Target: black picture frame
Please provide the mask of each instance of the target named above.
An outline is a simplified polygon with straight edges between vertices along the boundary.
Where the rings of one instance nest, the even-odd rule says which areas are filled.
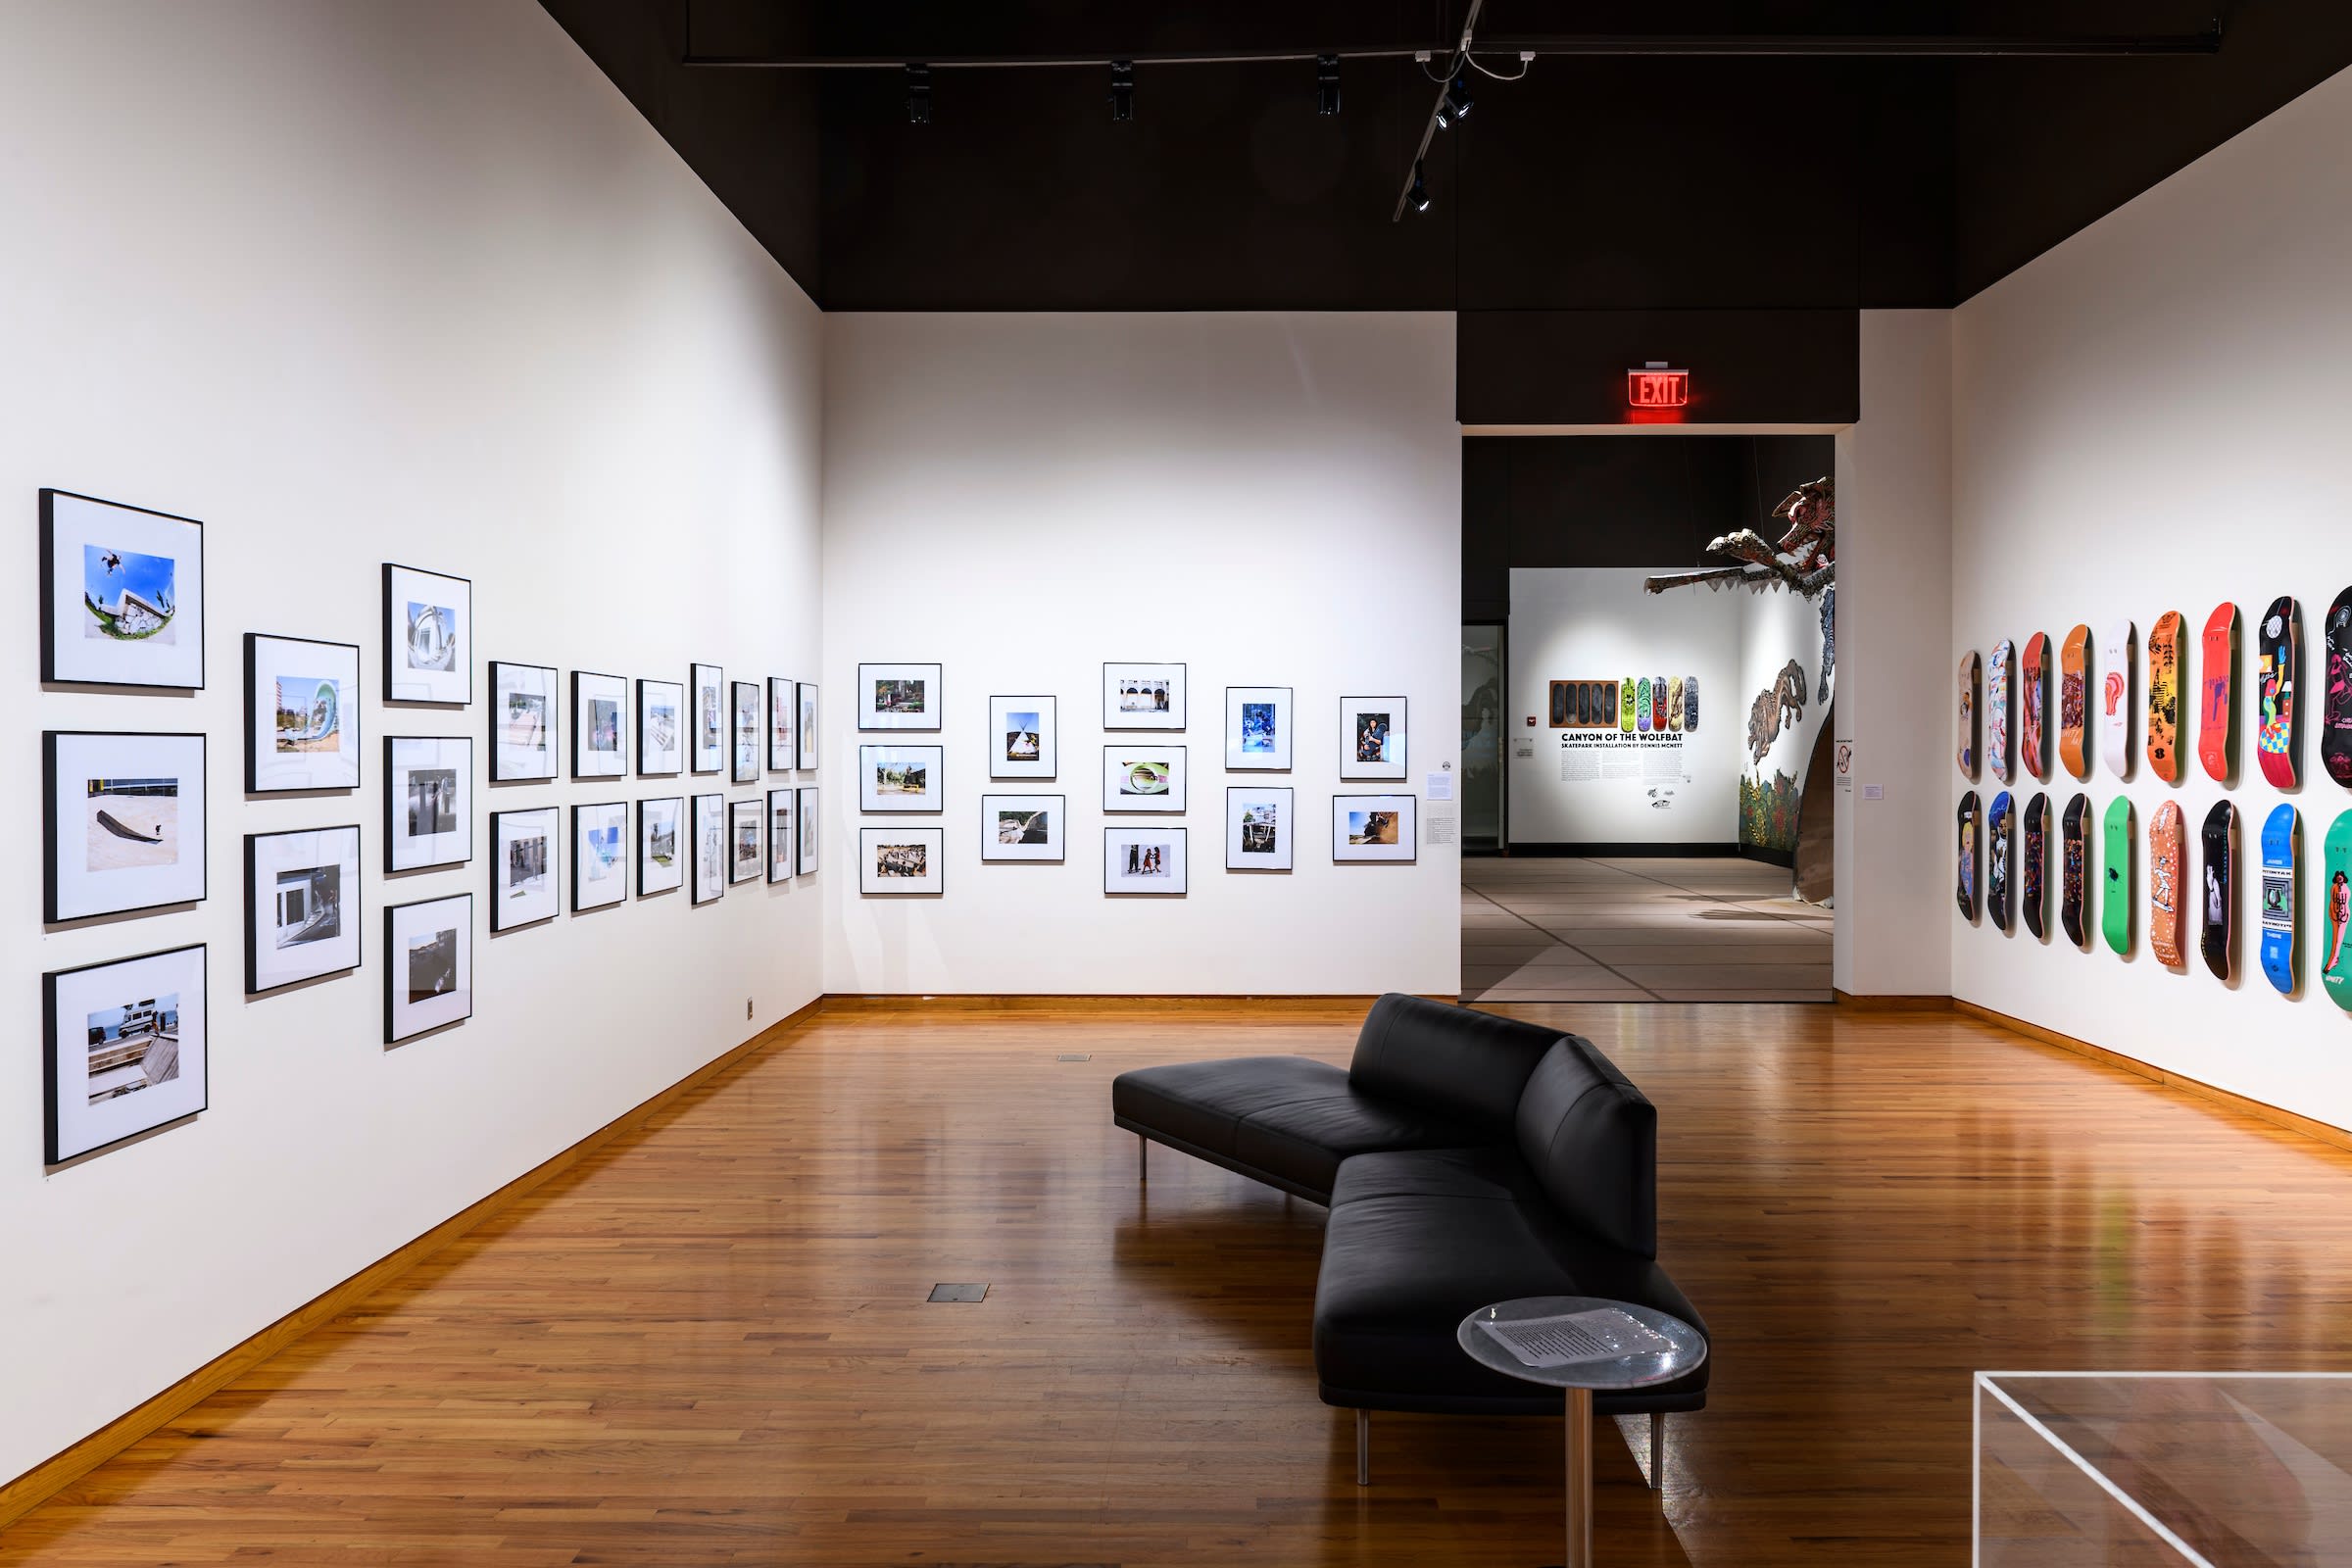
[[[364,833],[360,822],[244,834],[245,944],[244,993],[248,998],[278,994],[291,987],[353,972],[362,966],[365,947],[360,854]],[[352,962],[263,985],[260,979],[259,909],[263,892],[257,882],[260,841],[332,833],[350,834],[354,874],[352,888],[338,892],[339,916],[347,913],[354,927]]]
[[[44,1163],[52,1167],[98,1154],[209,1110],[210,1015],[209,1006],[209,949],[205,943],[194,943],[45,972],[42,978],[42,1026],[44,1143]],[[59,1111],[62,1090],[57,1057],[59,982],[74,975],[189,953],[199,954],[197,986],[203,1000],[205,1038],[201,1060],[203,1072],[196,1104],[109,1141],[64,1152]]]
[[[570,913],[577,914],[585,911],[615,906],[627,902],[631,877],[630,862],[636,858],[631,815],[626,800],[573,804],[570,814],[571,881]],[[586,859],[581,851],[583,819],[587,811],[619,811],[622,854],[617,863],[618,892],[608,898],[586,901],[582,898],[583,878]]]
[[[39,489],[38,567],[39,583],[40,676],[41,682],[134,690],[203,690],[206,683],[207,661],[203,567],[203,526],[202,520],[55,487]],[[54,582],[57,565],[56,535],[58,524],[56,502],[61,499],[113,508],[195,529],[193,555],[198,566],[198,591],[192,640],[197,667],[195,683],[96,678],[86,674],[61,673],[57,646],[62,628],[56,622]],[[173,618],[184,612],[184,606],[175,605]]]
[[[944,664],[936,662],[871,661],[857,664],[858,729],[861,732],[937,732],[944,728]],[[876,680],[922,681],[922,711],[918,714],[877,711],[874,701]],[[903,675],[881,673],[895,670],[922,672]]]
[[[631,770],[627,717],[630,699],[630,683],[627,677],[574,668],[570,673],[569,704],[573,721],[570,765],[570,777],[576,781],[596,781],[627,778]],[[585,682],[610,682],[614,689],[616,727],[614,760],[617,766],[612,772],[591,772],[586,770],[588,737],[580,720],[582,701],[593,694],[582,691]]]
[[[803,785],[796,788],[796,826],[795,878],[809,876],[818,872],[821,850],[821,824],[817,817],[820,785]]]
[[[716,792],[706,792],[688,798],[686,816],[688,832],[689,858],[686,868],[686,885],[690,906],[701,907],[721,901],[727,889],[728,851],[726,833],[728,817],[724,794]],[[702,855],[703,833],[707,813],[713,813],[718,833],[718,863],[707,897],[702,875]]]
[[[561,808],[551,805],[491,812],[490,820],[491,855],[487,858],[491,878],[490,901],[490,933],[496,935],[544,923],[562,913],[561,877],[562,842],[564,824]],[[500,846],[500,823],[507,816],[535,816],[543,814],[553,819],[547,839],[549,855],[556,860],[543,870],[550,882],[548,910],[522,919],[502,919],[502,854]]]
[[[763,797],[756,797],[748,800],[730,800],[727,805],[725,824],[726,882],[731,887],[763,879],[767,867],[765,850],[766,809]],[[752,869],[744,872],[738,848],[741,825],[748,818],[757,838]]]
[[[1409,734],[1408,700],[1402,695],[1344,695],[1339,699],[1342,724],[1339,776],[1342,780],[1357,782],[1402,782],[1409,777]],[[1391,725],[1391,732],[1401,732],[1398,757],[1392,762],[1363,762],[1354,758],[1350,716],[1357,710],[1353,705],[1380,704],[1393,706],[1396,716]]]
[[[382,664],[382,700],[388,704],[427,708],[456,709],[470,706],[472,692],[471,672],[473,667],[471,600],[472,584],[470,579],[399,563],[385,562],[381,570],[384,639]],[[399,633],[404,619],[395,613],[394,573],[405,572],[463,585],[466,591],[465,618],[458,634],[456,667],[463,675],[464,695],[456,698],[403,697],[396,690],[397,652],[407,640]]]
[[[487,664],[491,710],[488,716],[489,782],[494,783],[556,782],[560,776],[559,751],[564,727],[561,710],[564,700],[557,667],[507,661],[492,661]],[[500,732],[502,716],[498,710],[498,696],[502,673],[509,669],[534,671],[547,677],[543,682],[549,731],[545,750],[546,763],[544,771],[532,772],[512,771],[502,762]]]
[[[636,896],[641,899],[678,892],[686,887],[689,867],[690,826],[685,796],[657,796],[641,799],[636,803],[633,856],[637,869]],[[672,808],[672,857],[675,867],[674,880],[662,886],[648,887],[648,822],[649,808],[665,805]]]
[[[1058,697],[1052,694],[992,694],[989,699],[989,721],[988,775],[991,781],[1017,782],[1053,782],[1058,777]],[[1029,762],[1017,763],[1005,759],[1005,736],[999,721],[1000,706],[1026,702],[1038,703],[1039,742],[1040,757]],[[1025,767],[1029,771],[1005,771],[1014,767]]]
[[[473,1014],[473,987],[470,983],[473,956],[472,893],[467,891],[387,906],[384,910],[385,959],[384,1018],[384,1046],[397,1045],[469,1020]],[[401,912],[409,909],[449,903],[463,903],[466,913],[456,926],[463,948],[465,972],[469,983],[466,986],[466,1010],[461,1015],[404,1033],[397,1032],[397,990],[402,978],[397,946]]]
[[[771,676],[766,678],[766,706],[764,713],[766,767],[767,772],[788,772],[794,769],[798,744],[798,682],[790,678]],[[780,760],[775,735],[774,718],[780,697],[787,714],[790,730]]]
[[[1189,725],[1189,663],[1181,661],[1103,661],[1102,690],[1102,727],[1105,731],[1121,733],[1142,732],[1186,732]],[[1155,669],[1175,671],[1176,700],[1166,715],[1173,722],[1141,722],[1119,718],[1112,706],[1111,691],[1113,669]]]
[[[686,765],[688,742],[687,731],[691,721],[686,687],[680,683],[641,678],[636,679],[636,774],[641,777],[674,777],[682,774]],[[675,767],[649,766],[649,748],[653,742],[649,704],[657,692],[675,693],[672,709],[676,730],[673,749],[678,761]]]
[[[793,877],[799,838],[798,799],[796,791],[790,786],[770,787],[765,793],[764,815],[766,842],[766,881],[772,885],[787,884]],[[780,796],[786,804],[785,822],[787,837],[777,832],[776,808]]]
[[[474,840],[471,762],[472,736],[423,736],[390,735],[384,737],[383,775],[385,796],[380,865],[385,876],[403,876],[423,871],[460,867],[470,864]],[[454,770],[464,782],[464,797],[461,814],[465,824],[466,854],[458,858],[420,862],[414,865],[395,865],[400,836],[395,826],[397,813],[404,808],[404,792],[396,788],[399,763],[396,755],[402,744],[420,742],[464,747],[464,761]]]
[[[765,754],[765,710],[762,684],[752,681],[734,681],[729,684],[729,782],[737,784],[756,784],[761,776],[761,760]],[[751,722],[747,740],[745,725],[747,713]]]
[[[981,796],[980,830],[980,859],[986,864],[1063,864],[1067,858],[1068,824],[1067,796],[1059,793],[1004,791]],[[993,816],[1000,801],[1031,799],[1057,803],[1049,809],[1059,813],[1060,820],[1049,844],[1059,853],[1049,855],[1028,855],[1006,856],[990,853],[997,843],[991,831]]]
[[[810,682],[798,682],[796,694],[798,720],[796,732],[796,770],[814,770],[818,765],[818,717],[821,708],[817,685]]]
[[[936,825],[910,825],[904,827],[861,825],[858,831],[858,889],[860,898],[944,898],[947,861],[944,827]],[[936,885],[906,889],[887,888],[873,871],[873,854],[876,837],[912,836],[921,838],[930,874],[926,879]]]
[[[359,789],[365,772],[360,754],[365,744],[359,703],[361,651],[358,644],[278,634],[248,632],[243,637],[244,705],[245,710],[244,788],[247,794],[302,794]],[[263,734],[260,717],[259,650],[264,641],[274,644],[296,644],[340,651],[338,657],[348,656],[352,677],[346,689],[349,695],[338,699],[337,726],[347,734],[351,775],[348,782],[262,783],[258,756]],[[275,731],[273,707],[271,734]]]
[[[697,662],[690,664],[686,710],[687,733],[683,738],[689,774],[701,775],[726,772],[731,742],[726,706],[729,690],[722,665]],[[710,716],[714,740],[707,755],[701,739],[705,718],[703,695],[707,688],[712,692],[715,705]],[[705,671],[709,673],[709,686],[705,684]]]
[[[198,891],[193,899],[168,899],[153,903],[86,909],[70,914],[61,912],[59,849],[64,826],[58,795],[58,742],[69,737],[150,739],[197,743],[197,773],[208,782],[203,798],[205,816],[209,816],[209,739],[203,732],[126,732],[84,730],[45,730],[42,735],[43,849],[43,920],[51,925],[187,906],[209,899],[209,862],[207,822],[199,820],[193,835],[180,834],[183,847],[193,841],[197,855]]]

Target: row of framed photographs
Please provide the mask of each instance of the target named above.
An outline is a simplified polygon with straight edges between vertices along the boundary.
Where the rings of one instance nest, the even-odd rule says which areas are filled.
[[[628,678],[585,670],[570,672],[571,776],[576,779],[624,778],[630,771],[633,727],[635,770],[642,777],[727,772],[734,783],[752,783],[760,776],[763,750],[767,771],[817,767],[818,694],[816,685],[783,677],[728,682],[719,665],[695,663],[686,683],[638,678],[632,711]],[[493,661],[489,666],[493,697],[490,779],[494,784],[558,778],[562,701],[558,668]]]
[[[1112,812],[1183,813],[1188,808],[1189,773],[1187,745],[1151,741],[1130,741],[1104,744],[1102,764],[1102,809]],[[934,744],[868,743],[858,748],[859,811],[868,814],[939,812],[945,808],[944,747]]]
[[[819,843],[816,785],[769,789],[762,799],[727,800],[717,793],[638,801],[632,853],[628,802],[571,805],[572,913],[619,904],[628,896],[630,859],[634,858],[639,898],[686,889],[694,906],[715,902],[730,885],[757,880],[779,883],[816,871]],[[498,933],[544,921],[559,913],[564,807],[543,807],[492,812],[490,828],[493,851],[490,930]]]
[[[1241,872],[1290,871],[1295,864],[1295,791],[1288,787],[1233,786],[1226,791],[1225,868]],[[982,797],[980,859],[990,862],[1062,862],[1066,858],[1067,797],[1059,795],[990,795]],[[1336,863],[1411,862],[1417,858],[1417,796],[1337,795],[1332,800],[1332,858]],[[859,829],[859,889],[868,896],[944,893],[944,828],[867,825]],[[1185,892],[1185,833],[1184,829],[1116,824],[1105,826],[1104,892]]]

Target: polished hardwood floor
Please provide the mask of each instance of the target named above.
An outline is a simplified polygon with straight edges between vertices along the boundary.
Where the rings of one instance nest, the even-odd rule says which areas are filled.
[[[0,1533],[0,1564],[1402,1564],[1557,1561],[1562,1440],[1556,1421],[1376,1417],[1373,1488],[1353,1485],[1350,1418],[1316,1401],[1306,1332],[1323,1212],[1161,1150],[1138,1187],[1135,1141],[1108,1125],[1107,1080],[1130,1065],[1254,1051],[1346,1056],[1352,1017],[1297,1012],[1261,1023],[1177,1011],[978,1016],[911,1007],[818,1015]],[[2014,1367],[2352,1368],[2352,1155],[1963,1017],[1797,1006],[1584,1004],[1508,1009],[1572,1024],[1604,1045],[1660,1106],[1662,1253],[1710,1321],[1716,1363],[1710,1409],[1672,1421],[1662,1498],[1607,1431],[1598,1445],[1598,1544],[1606,1564],[1958,1564],[1967,1560],[1971,1371]],[[925,1304],[934,1282],[988,1282],[984,1303]]]

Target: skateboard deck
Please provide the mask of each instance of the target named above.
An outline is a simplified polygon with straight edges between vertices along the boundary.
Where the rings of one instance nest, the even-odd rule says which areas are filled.
[[[2018,683],[2019,732],[2019,759],[2024,770],[2037,781],[2046,781],[2049,775],[2045,736],[2047,701],[2049,642],[2045,634],[2037,632],[2029,638],[2021,653]]]
[[[2011,672],[2014,657],[2013,643],[2003,638],[1992,651],[1986,673],[1986,725],[1984,739],[1988,762],[1995,777],[2005,782],[2009,779],[2011,766],[2009,749],[2011,695]]]
[[[2132,694],[2134,654],[2134,626],[2129,619],[2110,623],[2102,633],[2098,657],[2102,711],[2100,751],[2103,764],[2118,780],[2130,778],[2132,763]]]
[[[2346,588],[2332,603],[2326,621],[2326,647],[2327,668],[2321,721],[2321,746],[2323,766],[2330,778],[2341,785],[2352,786],[2352,588]]]
[[[2234,859],[2236,825],[2235,807],[2225,800],[2217,804],[2207,815],[2202,828],[2204,904],[2200,948],[2207,966],[2216,977],[2228,982],[2232,975],[2234,955]]]
[[[1686,732],[1695,731],[1698,720],[1698,680],[1694,676],[1684,679],[1684,704],[1685,710],[1684,728]]]
[[[1957,815],[1957,902],[1964,918],[1974,922],[1978,912],[1977,843],[1980,808],[1978,794],[1972,790],[1965,793],[1960,803]]]
[[[2233,602],[2225,602],[2216,608],[2204,625],[2201,649],[2201,700],[2197,745],[2199,758],[2209,776],[2227,786],[2231,773],[2232,693],[2236,647],[2237,610]]]
[[[2132,804],[2129,796],[2118,796],[2107,808],[2103,818],[2101,930],[2109,948],[2120,956],[2129,956],[2132,949]]]
[[[2294,746],[2295,691],[2299,670],[2300,635],[2298,608],[2291,597],[2280,597],[2271,605],[2260,626],[2258,683],[2260,706],[2257,751],[2263,775],[2277,788],[2291,789],[2297,783]]]
[[[2149,833],[2149,930],[2151,949],[2158,961],[2171,968],[2180,968],[2185,962],[2180,944],[2184,821],[2179,805],[2165,800],[2151,817]]]
[[[2088,754],[2085,730],[2088,710],[2087,661],[2090,632],[2086,625],[2077,625],[2067,636],[2061,648],[2059,695],[2059,748],[2061,760],[2070,774],[2078,779],[2088,778]]]
[[[2352,925],[2352,810],[2338,814],[2325,838],[2325,888],[2320,935],[2323,978],[2328,996],[2346,1010],[2352,1010],[2352,951],[2346,928]]]
[[[1650,683],[1652,708],[1651,724],[1652,731],[1663,731],[1667,728],[1668,709],[1668,690],[1666,677],[1653,677]]]
[[[2061,922],[2063,930],[2078,949],[2086,945],[2085,915],[2086,909],[2086,830],[2090,808],[2086,794],[2076,794],[2063,814],[2062,826]]]
[[[1979,744],[1977,705],[1981,659],[1977,651],[1971,650],[1963,655],[1958,666],[1958,735],[1957,758],[1960,770],[1972,780],[1977,776]]]
[[[1651,702],[1650,681],[1645,677],[1639,680],[1636,713],[1639,732],[1647,732],[1651,727]]]
[[[1619,718],[1621,732],[1634,732],[1636,728],[1637,678],[1629,677],[1620,683],[1620,697],[1621,709]]]
[[[1990,807],[1986,824],[1986,864],[1985,893],[1987,909],[1996,928],[2004,932],[2010,931],[2012,917],[2010,849],[2014,802],[2010,792],[2002,791],[1995,796]]]
[[[1670,730],[1679,732],[1685,728],[1684,700],[1684,680],[1676,676],[1670,681],[1668,710],[1668,726]]]
[[[2020,906],[2026,928],[2036,940],[2045,937],[2047,845],[2049,808],[2046,793],[2036,793],[2024,811],[2022,860],[2020,871]]]
[[[2262,834],[2261,935],[2261,963],[2267,977],[2280,994],[2292,997],[2297,987],[2295,941],[2295,923],[2298,904],[2296,851],[2297,814],[2294,806],[2281,804],[2266,819]]]
[[[2153,773],[2169,785],[2180,778],[2180,656],[2183,619],[2177,612],[2166,612],[2151,627],[2147,643],[2148,674],[2145,750]]]

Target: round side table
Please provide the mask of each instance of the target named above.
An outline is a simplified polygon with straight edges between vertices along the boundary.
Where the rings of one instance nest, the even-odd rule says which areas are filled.
[[[1512,1299],[1478,1308],[1457,1326],[1457,1344],[1477,1363],[1512,1378],[1564,1389],[1566,1425],[1566,1568],[1592,1568],[1592,1396],[1595,1390],[1630,1390],[1672,1381],[1701,1366],[1709,1352],[1706,1339],[1692,1326],[1653,1308],[1602,1298],[1579,1297],[1543,1297]],[[1554,1367],[1529,1366],[1478,1326],[1483,1321],[1506,1322],[1600,1310],[1618,1309],[1670,1342],[1667,1348]]]

